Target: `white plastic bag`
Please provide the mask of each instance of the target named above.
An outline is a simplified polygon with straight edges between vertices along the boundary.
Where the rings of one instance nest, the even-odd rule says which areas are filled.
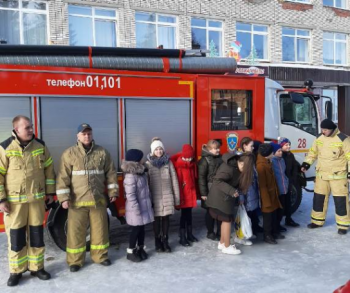
[[[235,221],[235,226],[236,236],[241,239],[247,239],[251,238],[253,234],[251,221],[245,209],[244,205],[240,205],[238,209],[237,215]]]

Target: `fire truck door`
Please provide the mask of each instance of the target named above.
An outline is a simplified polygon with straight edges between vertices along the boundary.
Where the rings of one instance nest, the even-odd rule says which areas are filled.
[[[65,149],[75,144],[78,124],[85,123],[90,124],[93,129],[93,133],[96,144],[101,145],[109,151],[113,159],[116,166],[118,166],[118,114],[117,99],[93,98],[54,98],[49,97],[45,98],[41,98],[41,120],[42,138],[48,146],[54,160],[55,168],[57,170],[60,158]]]
[[[145,156],[150,152],[150,145],[153,137],[160,137],[164,144],[168,154],[172,155],[180,151],[184,143],[191,143],[191,103],[189,100],[177,99],[166,99],[168,100],[152,99],[145,100],[137,99],[126,99],[125,102],[125,150],[136,148],[140,149],[144,152]]]
[[[19,115],[23,115],[31,118],[31,106],[29,97],[0,97],[0,143],[6,139],[11,136],[11,132],[13,128],[12,125],[12,120],[15,116]]]

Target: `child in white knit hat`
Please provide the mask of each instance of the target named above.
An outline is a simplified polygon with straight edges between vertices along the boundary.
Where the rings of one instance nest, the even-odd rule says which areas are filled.
[[[175,169],[169,157],[165,152],[165,148],[160,138],[153,138],[151,145],[151,152],[147,157],[146,165],[148,169],[149,178],[151,195],[155,219],[154,224],[155,242],[156,252],[172,252],[168,241],[169,221],[169,216],[174,214],[175,206],[180,204],[180,195],[177,177]]]

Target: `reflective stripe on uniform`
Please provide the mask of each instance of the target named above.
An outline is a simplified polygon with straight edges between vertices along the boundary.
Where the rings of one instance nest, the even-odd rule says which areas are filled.
[[[28,199],[27,198],[27,195],[10,195],[8,196],[7,197],[8,201],[11,202],[18,202],[24,200]]]
[[[325,218],[317,218],[313,216],[311,218],[316,221],[320,221],[324,222],[325,220]]]
[[[85,247],[75,249],[69,248],[67,246],[66,251],[68,253],[80,253],[86,251],[86,246],[83,246]]]
[[[48,158],[44,163],[44,167],[46,168],[52,164],[53,162],[53,161],[52,157]]]
[[[33,157],[34,157],[40,154],[44,154],[44,148],[40,148],[42,149],[38,149],[31,152]]]
[[[37,199],[39,199],[44,198],[45,194],[43,191],[42,193],[38,193],[34,194],[34,198]]]
[[[342,175],[323,175],[319,173],[321,172],[316,172],[316,176],[322,179],[327,180],[331,180],[346,179],[347,177],[347,173],[346,173]]]
[[[57,182],[53,179],[46,179],[45,183],[46,181],[46,185],[53,185]]]
[[[309,152],[311,152],[315,154],[316,154],[316,151],[311,147],[309,150]]]
[[[7,172],[7,170],[5,169],[6,168],[0,167],[0,174],[5,175]]]
[[[22,264],[27,262],[28,260],[28,256],[25,256],[19,259],[10,259],[9,261],[9,265],[12,266],[18,266]]]
[[[350,153],[346,153],[346,155],[345,155],[347,160],[350,160]],[[1,170],[0,169],[0,171],[1,171]]]
[[[118,185],[116,184],[110,184],[106,187],[109,189],[119,188],[118,187]]]
[[[336,221],[336,223],[340,225],[349,227],[350,226],[350,222],[348,221],[344,222],[346,221]]]
[[[105,204],[105,200],[103,199],[101,199],[97,201],[81,201],[73,203],[74,206],[82,207],[85,206],[83,207],[91,206],[95,206],[99,203]]]
[[[58,189],[60,190],[56,190],[56,195],[65,194],[70,193],[70,189]]]
[[[330,143],[329,147],[332,148],[342,147],[343,145],[343,143],[342,142],[339,142],[335,143]]]
[[[93,250],[99,250],[108,248],[110,244],[109,245],[109,241],[107,244],[103,245],[92,245],[91,243],[90,249]]]
[[[12,150],[14,151],[6,151],[6,155],[7,157],[16,156],[22,157],[23,155],[21,151],[16,151]]]
[[[316,145],[323,146],[323,141],[316,140]]]
[[[28,258],[28,261],[34,263],[39,263],[44,261],[44,254],[41,254],[37,256],[30,256],[29,254]]]
[[[72,175],[78,176],[85,175],[96,175],[103,174],[106,172],[103,170],[80,170],[78,171],[72,171]]]

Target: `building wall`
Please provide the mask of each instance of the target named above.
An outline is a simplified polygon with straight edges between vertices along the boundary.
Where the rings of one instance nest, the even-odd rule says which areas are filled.
[[[50,21],[50,40],[51,44],[69,45],[68,4],[74,4],[114,8],[117,10],[118,47],[136,47],[135,24],[135,11],[150,11],[176,15],[178,20],[177,47],[186,49],[191,48],[191,17],[199,17],[224,21],[224,49],[226,53],[231,42],[236,40],[236,21],[258,24],[264,24],[269,26],[269,63],[276,64],[282,64],[282,26],[311,30],[311,61],[305,65],[323,66],[323,31],[339,32],[348,34],[347,49],[347,61],[350,65],[350,10],[332,8],[323,6],[322,0],[311,0],[311,4],[304,4],[280,0],[238,0],[234,1],[224,0],[113,0],[57,0],[49,1]],[[349,70],[349,66],[326,66]],[[350,8],[350,0],[347,0],[347,7]]]

